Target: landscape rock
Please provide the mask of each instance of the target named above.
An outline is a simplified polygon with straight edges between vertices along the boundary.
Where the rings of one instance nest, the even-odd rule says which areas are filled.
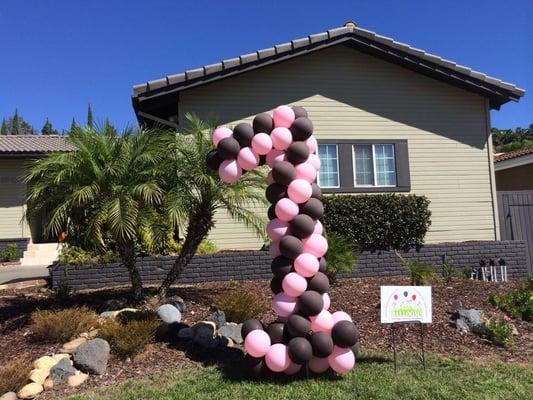
[[[64,344],[62,348],[59,351],[59,353],[65,353],[72,354],[77,348],[79,346],[87,341],[87,339],[85,338],[78,338]]]
[[[181,321],[181,313],[178,308],[173,305],[169,304],[164,304],[157,309],[157,313],[160,319],[167,324],[178,323]]]
[[[57,353],[59,354],[55,354],[51,357],[54,358],[56,361],[56,363],[63,359],[69,359],[70,361],[70,354],[66,353]]]
[[[215,336],[216,327],[215,329],[215,323],[210,321],[203,321],[193,326],[194,335],[193,338],[193,342],[203,347],[208,348],[213,348],[219,345],[219,338]]]
[[[182,314],[186,312],[186,305],[183,299],[179,296],[172,296],[167,299],[167,303],[172,305],[178,309]]]
[[[36,384],[42,385],[48,376],[49,375],[49,371],[48,370],[38,369],[35,369],[31,370],[28,378],[33,382],[38,383]]]
[[[0,396],[0,400],[17,400],[17,394],[14,392],[7,392]]]
[[[218,310],[213,313],[205,320],[210,321],[211,321],[215,323],[217,329],[221,327],[225,324],[226,324],[226,317],[224,311]]]
[[[177,335],[179,339],[192,339],[194,335],[194,330],[191,328],[184,328],[180,330]]]
[[[33,365],[34,369],[39,369],[43,370],[48,371],[57,363],[56,359],[50,356],[44,356],[37,359],[33,362]]]
[[[62,358],[50,371],[50,377],[56,385],[60,384],[65,383],[68,378],[76,373],[77,371],[71,364],[71,360],[66,358]]]
[[[44,382],[43,384],[43,388],[46,390],[49,390],[53,388],[54,384],[53,380],[51,378],[47,378]]]
[[[87,373],[100,375],[104,373],[107,367],[107,363],[109,358],[110,348],[109,343],[103,339],[97,338],[88,341],[80,345],[72,354],[74,363],[75,366],[82,371]]]
[[[88,378],[88,374],[83,373],[79,372],[78,374],[68,377],[67,381],[67,385],[71,387],[77,387],[84,383],[87,379]]]
[[[111,310],[102,312],[99,316],[102,318],[115,318],[121,313],[126,311],[131,312],[137,312],[138,310],[134,308],[120,308],[122,309],[115,310]]]
[[[483,311],[474,309],[462,309],[455,312],[453,318],[455,321],[457,329],[464,332],[482,333],[483,317]]]
[[[225,337],[230,339],[235,343],[239,344],[243,343],[243,339],[241,334],[242,324],[238,324],[230,322],[231,323],[226,323],[226,324],[219,328],[218,333],[220,336]]]
[[[43,386],[34,382],[33,382],[24,386],[18,391],[17,396],[21,399],[32,399],[34,398],[38,395],[44,390]]]

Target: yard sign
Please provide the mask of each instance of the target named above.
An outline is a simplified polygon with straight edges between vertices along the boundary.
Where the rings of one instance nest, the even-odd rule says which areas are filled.
[[[409,322],[432,323],[432,301],[431,286],[381,286],[381,323],[387,324],[401,322]]]

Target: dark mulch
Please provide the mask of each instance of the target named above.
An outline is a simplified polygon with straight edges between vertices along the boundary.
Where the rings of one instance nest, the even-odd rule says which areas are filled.
[[[440,283],[433,285],[433,323],[426,326],[425,347],[427,352],[451,356],[461,356],[467,359],[481,361],[501,360],[506,362],[529,363],[533,361],[533,324],[520,321],[513,321],[520,334],[509,348],[505,349],[494,346],[487,341],[473,334],[460,334],[450,323],[450,312],[454,302],[460,301],[464,308],[481,308],[489,315],[503,315],[487,302],[489,292],[503,293],[518,287],[522,282],[492,283],[464,280],[456,280],[448,284]],[[27,290],[21,291],[0,292],[0,365],[25,352],[29,352],[33,358],[57,352],[62,344],[48,345],[32,342],[29,327],[29,314],[36,309],[54,309],[84,304],[98,312],[106,311],[106,301],[119,298],[127,303],[127,289],[116,289],[77,294],[65,300],[59,301],[52,299],[44,289]],[[331,311],[342,310],[350,314],[359,327],[362,347],[383,351],[391,350],[390,329],[380,323],[379,308],[379,286],[384,285],[395,285],[410,284],[406,278],[369,278],[343,280],[329,289],[332,302]],[[91,377],[82,388],[115,384],[128,378],[151,375],[165,370],[186,368],[206,363],[204,356],[188,349],[161,341],[150,345],[149,349],[132,361],[112,357],[106,374],[100,377]],[[233,287],[227,282],[185,286],[174,288],[171,295],[178,295],[185,299],[188,309],[184,316],[184,322],[190,324],[205,319],[213,310],[212,306],[217,296]],[[415,350],[419,348],[420,340],[418,325],[406,324],[398,329],[398,350]],[[239,284],[260,294],[269,304],[271,295],[268,281],[247,281]],[[42,398],[52,398],[59,395],[59,390],[43,393]],[[261,317],[266,322],[271,321],[275,316],[270,311]],[[76,390],[63,388],[60,393],[72,393]],[[225,353],[219,357],[226,357]]]

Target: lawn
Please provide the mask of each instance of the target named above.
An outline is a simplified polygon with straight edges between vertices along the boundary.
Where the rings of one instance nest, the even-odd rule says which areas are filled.
[[[391,399],[398,400],[421,399],[435,400],[440,399],[499,399],[529,399],[533,390],[533,368],[500,363],[481,365],[455,359],[447,359],[439,357],[430,357],[426,371],[413,359],[402,356],[397,375],[390,357],[382,357],[373,353],[362,355],[353,373],[341,378],[331,376],[308,379],[297,379],[282,377],[253,380],[244,379],[236,374],[227,375],[215,367],[197,368],[175,373],[168,373],[138,380],[130,380],[117,387],[102,389],[68,398],[70,400],[117,400],[154,399],[165,400],[214,398],[218,400],[231,399],[292,399],[296,400],[311,399]]]

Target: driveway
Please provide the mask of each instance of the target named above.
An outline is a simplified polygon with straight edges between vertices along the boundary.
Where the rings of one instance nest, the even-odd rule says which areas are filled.
[[[49,275],[47,265],[39,265],[35,266],[26,266],[0,267],[0,284],[4,284],[9,283],[30,279],[47,278]]]

